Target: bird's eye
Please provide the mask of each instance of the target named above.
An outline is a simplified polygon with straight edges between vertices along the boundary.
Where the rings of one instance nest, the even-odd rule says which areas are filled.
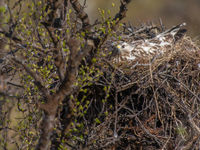
[[[125,48],[125,45],[122,45],[122,48]]]

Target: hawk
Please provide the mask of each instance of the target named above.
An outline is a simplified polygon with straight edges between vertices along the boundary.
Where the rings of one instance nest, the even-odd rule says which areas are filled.
[[[162,54],[174,46],[175,43],[183,36],[186,31],[186,29],[181,29],[182,27],[186,25],[186,23],[182,23],[167,30],[161,33],[160,33],[154,37],[149,39],[135,40],[130,41],[126,40],[114,42],[112,45],[112,54],[110,55],[115,56],[114,59],[114,60],[118,60],[120,62],[129,62],[133,61],[138,57],[142,58],[143,57],[149,57],[157,55]]]

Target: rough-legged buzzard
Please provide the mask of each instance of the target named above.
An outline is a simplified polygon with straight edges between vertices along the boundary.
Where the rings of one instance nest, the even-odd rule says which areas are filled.
[[[144,57],[153,56],[157,54],[161,54],[172,48],[177,41],[178,40],[183,36],[186,31],[187,30],[183,29],[180,28],[186,25],[186,23],[182,23],[157,35],[153,38],[149,39],[136,40],[130,41],[120,40],[122,41],[114,42],[112,45],[113,49],[112,51],[112,55],[115,56],[115,60],[122,61],[133,61],[138,57]]]

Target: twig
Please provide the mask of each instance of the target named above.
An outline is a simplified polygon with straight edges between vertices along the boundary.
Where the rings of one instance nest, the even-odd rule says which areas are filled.
[[[161,146],[161,143],[159,139],[154,135],[152,134],[146,129],[137,116],[135,116],[136,121],[140,124],[141,127],[147,134],[148,135],[154,139],[155,139],[155,140],[159,146],[160,144]]]
[[[26,64],[17,59],[18,58],[13,57],[12,60],[16,63],[22,66],[29,75],[34,79],[34,83],[42,92],[46,97],[47,99],[49,96],[48,91],[42,84],[42,80],[38,77],[36,73],[31,70]]]
[[[182,85],[184,85],[182,86],[186,89],[197,98],[197,99],[200,103],[200,98],[197,96],[199,95],[197,95],[192,91],[182,82],[175,77],[167,74],[161,73],[159,73],[163,75],[174,79]]]
[[[70,0],[70,1],[72,5],[72,6],[77,13],[77,16],[81,19],[82,23],[82,29],[85,30],[89,30],[88,26],[89,27],[90,27],[90,23],[88,15],[86,12],[84,12],[83,8],[79,2],[78,0]]]

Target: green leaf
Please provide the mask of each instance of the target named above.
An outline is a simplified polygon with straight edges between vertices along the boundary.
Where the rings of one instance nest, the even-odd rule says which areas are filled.
[[[100,124],[101,122],[97,117],[95,120],[96,123]]]
[[[6,12],[6,8],[3,6],[1,6],[0,9],[0,13],[5,13]]]
[[[93,58],[92,61],[92,63],[96,63],[97,59],[96,61],[96,58]]]

